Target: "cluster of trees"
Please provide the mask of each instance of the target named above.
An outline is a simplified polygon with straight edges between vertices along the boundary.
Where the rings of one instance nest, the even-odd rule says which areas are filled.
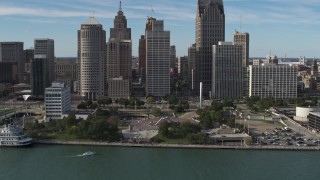
[[[129,100],[127,99],[121,98],[116,100],[115,101],[115,102],[125,107],[126,109],[128,106],[132,107],[136,107],[134,106],[140,107],[144,105],[146,103],[136,98],[130,98]]]
[[[100,106],[105,105],[109,105],[113,103],[111,102],[113,102],[111,98],[106,98],[108,99],[101,99],[97,101],[97,104]]]
[[[94,109],[98,108],[98,104],[96,103],[94,103],[90,100],[86,101],[84,101],[80,103],[77,107],[79,109]]]
[[[250,110],[255,111],[265,111],[265,109],[269,109],[271,107],[275,107],[273,106],[279,107],[288,106],[288,104],[293,104],[297,106],[305,107],[312,106],[317,106],[318,102],[318,99],[316,98],[311,98],[309,94],[308,93],[303,96],[304,97],[293,98],[288,100],[276,99],[269,97],[271,98],[266,98],[262,99],[258,97],[248,97],[246,100],[247,105]]]
[[[230,111],[228,110],[227,112],[229,113],[224,113],[223,107],[235,107],[232,101],[224,101],[222,102],[212,102],[212,104],[210,107],[206,107],[203,109],[199,109],[198,108],[197,113],[199,116],[198,120],[200,121],[200,126],[205,129],[210,129],[214,127],[214,124],[225,124],[231,127],[235,126],[234,125],[234,117],[230,116]],[[224,115],[227,114],[229,115]]]
[[[306,93],[303,97],[293,98],[294,99],[289,99],[289,103],[292,104],[296,104],[298,106],[302,107],[317,106],[318,102],[318,98],[316,97],[310,97],[310,94]]]
[[[193,144],[204,144],[208,141],[207,140],[206,136],[202,133],[201,132],[201,127],[197,124],[192,123],[188,121],[182,122],[183,123],[177,122],[172,122],[164,121],[160,123],[159,128],[159,134],[164,137],[166,138],[173,139],[181,139],[186,138]]]
[[[156,107],[157,108],[152,108],[151,113],[153,116],[157,117],[161,116],[161,109]]]
[[[175,83],[177,84],[179,88],[186,88],[188,84],[187,81],[180,79],[178,79]]]
[[[103,140],[106,141],[118,141],[121,139],[122,135],[118,128],[119,118],[116,116],[89,116],[87,120],[79,119],[76,118],[75,114],[70,114],[69,116],[64,118],[61,120],[53,120],[47,123],[31,123],[27,124],[26,129],[29,135],[34,138],[38,138],[42,136],[41,135],[55,132],[56,133],[66,133],[70,135],[73,135],[81,139]],[[99,110],[101,114],[111,114],[107,112]]]
[[[258,97],[248,97],[246,100],[247,105],[249,109],[256,112],[259,111],[265,111],[265,109],[268,109],[274,106],[281,107],[286,106],[289,104],[284,100],[280,99],[268,98],[262,99]]]
[[[10,91],[9,90],[5,90],[1,92],[0,93],[0,98],[8,96],[10,93]]]
[[[150,104],[154,104],[156,101],[154,97],[152,96],[148,96],[146,99],[147,103]]]
[[[182,113],[186,111],[188,108],[189,110],[189,104],[187,100],[180,99],[175,96],[171,95],[166,95],[164,99],[169,102],[169,108],[175,112],[173,113]]]

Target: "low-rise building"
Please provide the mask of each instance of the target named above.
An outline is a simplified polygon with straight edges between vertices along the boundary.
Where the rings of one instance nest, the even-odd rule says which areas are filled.
[[[75,58],[57,58],[55,62],[55,82],[63,83],[70,87],[71,91],[74,92],[78,92],[78,91],[74,86],[74,82],[79,80],[79,69],[80,71],[79,61]]]
[[[294,116],[294,120],[299,122],[306,123],[308,122],[308,116],[310,113],[311,112],[320,112],[320,108],[318,107],[296,107],[296,116]]]
[[[64,115],[71,111],[71,101],[70,88],[66,86],[62,83],[52,83],[52,87],[46,88],[45,91],[45,105],[46,115],[45,120],[47,121],[59,119],[62,119]]]
[[[310,128],[319,132],[320,130],[320,112],[310,112],[308,116],[309,122],[309,128]]]
[[[108,97],[112,98],[113,99],[117,99],[122,98],[129,99],[130,97],[130,82],[129,80],[125,80],[121,77],[119,78],[113,78],[108,80]]]

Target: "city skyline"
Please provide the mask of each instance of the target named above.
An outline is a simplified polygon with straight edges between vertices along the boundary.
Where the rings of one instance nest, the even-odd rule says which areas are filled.
[[[320,37],[320,11],[318,10],[320,6],[320,2],[316,0],[303,1],[293,0],[265,0],[257,2],[252,0],[224,0],[226,20],[226,41],[232,41],[235,28],[236,30],[250,33],[250,57],[264,57],[271,52],[281,57],[294,57],[305,56],[309,58],[320,57],[317,41]],[[9,2],[0,2],[0,20],[4,24],[0,38],[1,41],[20,41],[25,43],[24,48],[33,47],[34,38],[50,38],[55,40],[56,57],[77,57],[77,31],[82,23],[90,16],[94,15],[103,26],[107,33],[107,37],[109,37],[108,29],[112,27],[114,17],[119,9],[119,0],[70,0],[66,2],[62,0],[56,0],[45,2],[38,0],[13,0]],[[144,33],[145,23],[148,16],[152,16],[160,20],[166,21],[165,29],[171,30],[171,45],[176,45],[177,49],[177,56],[183,56],[188,54],[188,48],[195,40],[195,34],[196,0],[181,1],[175,0],[152,1],[140,0],[122,0],[122,7],[128,19],[128,26],[132,28],[133,53],[134,57],[138,55],[138,46],[140,35]]]

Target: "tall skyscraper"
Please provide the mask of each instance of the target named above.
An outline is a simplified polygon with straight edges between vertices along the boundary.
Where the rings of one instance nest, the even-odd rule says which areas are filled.
[[[120,5],[119,10],[117,14],[117,16],[115,16],[114,23],[114,27],[110,29],[110,41],[111,39],[126,40],[131,40],[131,28],[128,28],[127,25],[127,20],[125,15],[124,17],[124,13],[123,13],[121,1],[120,0]]]
[[[0,63],[6,63],[6,66],[10,65],[8,64],[13,64],[17,63],[16,66],[17,66],[17,70],[12,72],[15,80],[21,79],[17,77],[22,74],[24,71],[24,43],[22,42],[0,42]],[[16,83],[19,81],[13,81],[12,82]]]
[[[14,84],[18,83],[18,79],[17,75],[18,69],[18,63],[16,62],[0,62],[0,83],[5,83],[3,84],[9,83]]]
[[[249,33],[245,32],[241,32],[235,31],[234,34],[234,44],[242,46],[242,57],[243,75],[243,83],[242,87],[243,93],[243,97],[248,97],[249,93],[249,73],[248,69],[249,63]]]
[[[127,28],[127,20],[122,10],[121,3],[120,1],[120,7],[118,12],[114,20],[114,28],[110,28],[110,38],[108,43],[106,47],[106,72],[108,96],[112,98],[130,98],[130,83],[132,75],[132,51],[131,32],[131,28]]]
[[[229,100],[242,99],[242,69],[243,71],[242,62],[242,46],[236,45],[232,42],[219,42],[219,44],[213,46],[213,62],[212,66],[213,70],[212,79],[212,98],[215,99],[225,100],[225,99]]]
[[[34,96],[44,96],[45,91],[45,87],[46,88],[50,86],[49,75],[49,59],[44,55],[35,55],[34,59],[31,60],[31,84],[31,94]]]
[[[196,44],[193,44],[192,46],[188,48],[188,85],[190,90],[194,91],[195,89],[195,78],[196,74],[195,76],[196,68]]]
[[[202,82],[203,84],[203,95],[208,97],[212,88],[212,45],[218,45],[218,41],[225,41],[225,18],[223,0],[198,0],[197,6],[196,25],[196,48],[197,52],[196,67],[196,76],[197,74],[196,81],[197,93],[199,93],[199,83]]]
[[[34,50],[34,54],[35,56],[39,56],[39,55],[44,58],[48,59],[48,70],[49,76],[48,74],[50,84],[49,85],[54,81],[55,77],[54,72],[55,74],[55,69],[54,62],[55,58],[54,49],[54,40],[50,39],[35,39],[34,42],[35,49]]]
[[[248,67],[249,65],[249,33],[245,32],[241,32],[235,31],[234,34],[234,44],[237,45],[241,45],[242,47],[242,63],[243,67]]]
[[[162,97],[170,93],[170,31],[164,31],[164,22],[153,18],[148,18],[146,32],[146,95],[148,96],[150,95],[158,97]]]
[[[24,49],[25,63],[29,63],[32,61],[30,60],[34,58],[34,49],[26,49],[25,51]]]
[[[171,46],[170,47],[170,68],[172,72],[173,72],[176,67],[176,62],[177,58],[176,53],[176,47],[177,46],[173,45]]]
[[[186,56],[182,57],[178,57],[178,72],[179,78],[183,80],[187,83],[188,81],[188,57]]]
[[[139,58],[138,56],[139,62],[139,72],[142,84],[145,84],[146,80],[146,42],[145,35],[142,35],[140,39],[139,40]]]
[[[99,96],[104,96],[105,88],[105,63],[106,33],[103,29],[103,27],[94,17],[90,17],[88,20],[81,25],[81,29],[78,32],[78,55],[80,62],[80,95],[86,99],[95,100]]]

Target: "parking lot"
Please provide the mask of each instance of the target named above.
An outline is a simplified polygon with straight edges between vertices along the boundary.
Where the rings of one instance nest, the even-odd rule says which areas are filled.
[[[308,138],[299,133],[294,131],[290,128],[286,127],[282,128],[276,128],[271,131],[267,131],[262,135],[253,137],[254,142],[252,142],[256,145],[264,145],[283,146],[319,146],[320,144],[320,143],[319,139],[314,139]]]

